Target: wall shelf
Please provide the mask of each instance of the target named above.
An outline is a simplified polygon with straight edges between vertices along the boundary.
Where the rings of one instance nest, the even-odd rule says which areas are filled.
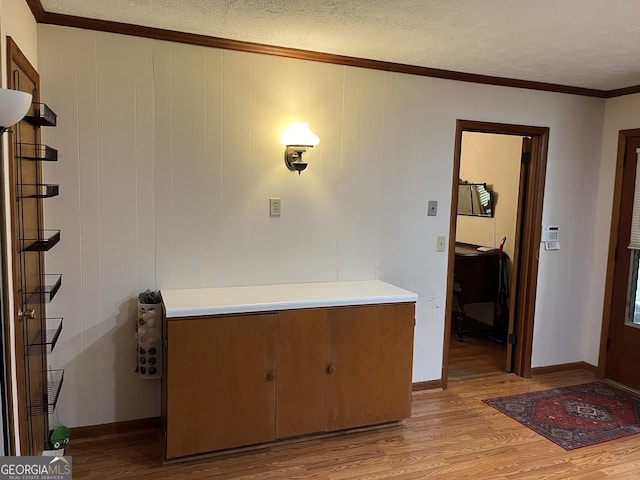
[[[44,276],[45,284],[41,286],[35,291],[27,294],[25,302],[28,305],[34,305],[51,302],[60,288],[62,280],[62,274],[45,274]]]
[[[62,285],[62,275],[48,275],[47,254],[60,240],[60,230],[51,230],[45,223],[45,199],[60,195],[59,185],[51,184],[44,162],[57,162],[58,150],[43,143],[42,127],[57,126],[57,115],[40,98],[39,75],[10,38],[7,38],[8,87],[30,93],[35,101],[28,103],[29,111],[12,129],[8,162],[10,172],[7,207],[11,215],[11,273],[16,285],[16,309],[20,318],[15,330],[15,344],[22,353],[15,356],[15,372],[22,385],[17,398],[16,425],[20,424],[20,439],[21,452],[26,455],[38,455],[49,447],[50,427],[49,413],[54,412],[64,378],[64,370],[52,370],[49,357],[59,340],[63,324],[63,318],[52,318],[55,314],[47,312],[47,304],[54,299]]]
[[[7,36],[7,87],[31,94],[34,102],[29,102],[27,114],[11,128],[7,160],[9,176],[3,179],[7,184],[7,210],[10,214],[10,239],[11,247],[10,277],[16,279],[13,298],[18,317],[13,341],[20,355],[14,355],[16,404],[15,423],[21,427],[15,432],[15,444],[23,455],[39,455],[51,446],[49,441],[51,432],[49,414],[54,412],[64,378],[64,370],[51,370],[49,355],[60,339],[63,321],[47,311],[47,303],[51,302],[62,286],[62,275],[49,275],[47,264],[48,251],[60,241],[60,230],[50,230],[46,223],[45,199],[60,195],[59,186],[50,184],[45,162],[57,162],[58,150],[43,143],[42,127],[57,126],[57,115],[40,100],[40,76],[11,38]]]
[[[18,186],[18,198],[24,199],[25,198],[50,198],[59,195],[59,185],[53,184],[23,184]]]
[[[47,379],[39,387],[35,397],[30,406],[30,415],[37,415],[52,414],[55,409],[63,381],[64,377],[64,370],[60,369],[61,370],[49,370],[47,373]]]
[[[34,102],[31,107],[24,119],[32,125],[37,126],[57,126],[57,116],[46,104],[42,103],[38,103]]]
[[[46,145],[42,144],[18,143],[16,148],[18,149],[17,156],[23,159],[38,161],[58,161],[58,151],[55,149]]]
[[[59,336],[62,329],[63,318],[49,318],[45,319],[46,325],[46,329],[39,332],[29,346],[27,352],[28,355],[46,355],[51,354],[59,337]]]
[[[60,238],[60,230],[42,230],[40,234],[38,239],[22,239],[23,246],[22,251],[36,251],[40,252],[44,251],[48,251],[59,242]]]

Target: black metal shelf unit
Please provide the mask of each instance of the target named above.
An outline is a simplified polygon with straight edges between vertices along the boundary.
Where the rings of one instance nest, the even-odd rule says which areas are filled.
[[[60,393],[64,377],[64,370],[51,370],[46,356],[53,352],[62,331],[63,317],[46,318],[44,305],[52,301],[61,287],[62,281],[62,274],[47,274],[40,269],[38,286],[31,291],[23,292],[22,320],[29,323],[26,331],[30,333],[24,340],[25,353],[33,364],[42,366],[40,384],[29,388],[28,412],[30,416],[44,415],[53,413]],[[60,240],[60,230],[44,229],[42,223],[43,199],[59,196],[59,185],[42,183],[41,174],[37,173],[34,178],[29,178],[25,183],[19,182],[16,186],[16,196],[24,208],[36,208],[40,217],[37,227],[21,228],[22,233],[18,247],[21,255],[40,255],[52,249]],[[29,143],[16,141],[15,150],[17,159],[25,161],[46,162],[54,162],[58,160],[58,150],[42,143]],[[45,103],[33,103],[24,120],[36,129],[43,127],[57,125],[57,116]],[[44,265],[41,256],[39,262]],[[42,357],[41,364],[37,357]],[[36,172],[40,171],[38,165]]]
[[[62,329],[63,318],[59,317],[49,318],[45,319],[46,327],[44,330],[40,330],[27,350],[27,355],[48,355],[52,352],[56,344]]]
[[[40,127],[45,126],[50,126],[54,127],[57,126],[57,116],[46,104],[34,102],[24,119],[32,125]]]

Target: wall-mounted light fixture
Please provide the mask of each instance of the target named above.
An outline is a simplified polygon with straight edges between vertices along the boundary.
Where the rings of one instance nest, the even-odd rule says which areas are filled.
[[[26,114],[31,104],[32,99],[32,95],[21,91],[3,88],[0,88],[0,135],[5,132],[8,128],[21,120]]]
[[[311,148],[319,144],[319,137],[309,130],[308,123],[292,123],[285,131],[281,137],[280,142],[286,146],[285,155],[285,163],[288,169],[299,173],[307,167],[307,162],[303,159],[303,155]]]

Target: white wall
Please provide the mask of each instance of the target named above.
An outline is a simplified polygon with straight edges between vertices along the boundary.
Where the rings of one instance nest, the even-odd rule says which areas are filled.
[[[37,49],[37,25],[29,8],[24,0],[0,0],[0,48],[1,52],[0,61],[0,83],[2,87],[7,87],[6,42],[6,37],[11,36],[14,41],[32,65],[38,68]],[[10,232],[9,194],[8,171],[8,135],[3,135],[0,139],[2,152],[1,161],[1,170],[5,197],[0,204],[5,211],[6,222],[4,232]],[[7,341],[8,347],[11,351],[10,358],[12,359],[10,367],[11,381],[15,386],[16,371],[14,347],[15,341],[15,335],[13,327],[13,322],[7,319],[10,323],[10,337]],[[14,312],[12,280],[2,278],[9,294],[4,300],[8,305],[8,311]],[[12,399],[14,411],[17,411],[17,403],[16,390],[14,386]],[[12,258],[3,258],[7,266],[7,271],[12,271]],[[7,252],[11,251],[10,237],[6,237],[0,240],[7,245]],[[17,433],[20,427],[16,415],[14,428]],[[16,442],[16,453],[20,453],[19,442]],[[0,443],[2,438],[0,433]]]
[[[58,409],[61,421],[70,426],[96,424],[159,414],[158,382],[146,382],[133,376],[135,295],[144,289],[380,278],[418,293],[414,364],[414,382],[441,377],[447,256],[435,251],[437,236],[448,233],[455,126],[457,118],[551,127],[544,219],[563,225],[563,240],[572,245],[552,258],[541,252],[533,366],[584,360],[585,305],[589,283],[593,238],[595,200],[604,100],[473,84],[171,43],[61,27],[39,26],[39,49],[43,96],[59,114],[59,127],[45,131],[47,142],[59,148],[61,160],[45,170],[47,181],[61,184],[61,196],[47,204],[46,225],[62,229],[62,241],[47,257],[47,271],[63,273],[63,287],[49,310],[65,316],[65,326],[52,360],[67,371]],[[285,125],[294,120],[309,121],[321,144],[309,153],[309,168],[300,176],[285,169],[279,137]],[[282,197],[282,218],[268,217],[268,197]],[[439,201],[437,217],[426,217],[427,200]],[[549,343],[556,347],[541,355],[540,345]]]
[[[37,25],[29,7],[25,0],[0,0],[0,21],[1,43],[3,60],[6,59],[6,37],[10,35],[18,45],[23,54],[27,57],[32,65],[37,69],[38,65],[37,47],[38,43],[37,38]],[[3,61],[1,66],[2,72],[2,86],[6,86],[6,62]]]
[[[601,202],[598,191],[599,175],[605,173],[600,171],[599,161],[593,162],[593,155],[600,156],[601,138],[584,138],[580,144],[574,146],[578,161],[569,159],[569,152],[554,154],[552,144],[565,141],[560,132],[555,132],[552,128],[549,152],[555,159],[549,162],[547,169],[543,225],[560,225],[560,251],[545,251],[540,245],[539,279],[536,306],[536,320],[532,358],[533,367],[578,362],[575,352],[581,350],[580,360],[597,366],[598,346],[590,340],[591,333],[597,330],[598,342],[601,323],[601,309],[597,313],[589,309],[592,298],[591,284],[600,273],[594,269],[593,257],[595,253],[596,239],[594,232],[601,227],[594,213]],[[566,119],[577,130],[595,122],[602,124],[602,117],[587,117]],[[554,323],[559,324],[558,335],[553,335]],[[567,257],[571,257],[573,261],[567,262]],[[563,151],[566,145],[559,145]]]

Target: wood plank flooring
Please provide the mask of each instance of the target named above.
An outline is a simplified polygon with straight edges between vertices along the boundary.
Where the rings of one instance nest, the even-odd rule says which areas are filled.
[[[506,372],[506,346],[492,340],[488,336],[483,334],[475,335],[464,335],[464,342],[460,342],[455,339],[455,334],[452,333],[451,337],[449,355],[449,381],[465,380],[471,378]]]
[[[595,381],[593,373],[577,370],[541,375],[528,380],[506,373],[451,383],[449,389],[415,392],[413,396],[412,417],[398,426],[336,437],[313,440],[218,458],[168,465],[160,464],[161,451],[157,430],[90,440],[72,441],[67,451],[73,458],[73,479],[279,479],[373,480],[388,479],[404,480],[425,479],[563,479],[593,480],[598,479],[638,479],[640,474],[640,434],[568,452],[483,403],[482,399]]]

